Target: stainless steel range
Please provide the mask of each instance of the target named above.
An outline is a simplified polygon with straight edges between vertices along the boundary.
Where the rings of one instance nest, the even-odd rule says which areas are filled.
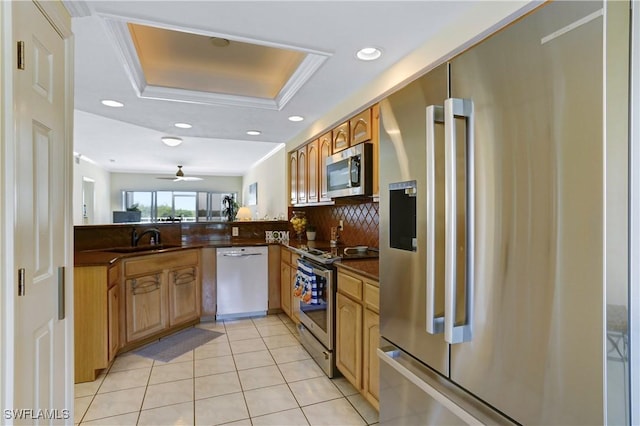
[[[378,258],[378,249],[361,246],[345,248],[328,247],[324,250],[319,248],[303,246],[287,246],[301,257],[298,261],[298,272],[295,279],[296,296],[300,297],[299,304],[299,317],[301,322],[298,327],[301,342],[305,348],[316,362],[330,378],[339,375],[335,365],[335,319],[336,291],[337,287],[335,262],[350,259]]]
[[[301,322],[298,327],[301,342],[305,348],[316,362],[330,378],[338,374],[335,365],[335,312],[336,290],[336,269],[333,263],[341,259],[337,252],[325,251],[313,248],[290,246],[288,247],[301,256],[298,261],[298,272],[295,279],[296,295],[300,297],[299,304],[299,317]]]

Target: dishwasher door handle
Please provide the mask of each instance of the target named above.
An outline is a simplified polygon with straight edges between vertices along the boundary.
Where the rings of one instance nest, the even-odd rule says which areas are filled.
[[[261,253],[224,253],[223,256],[226,257],[242,257],[255,256],[259,256],[263,254]]]

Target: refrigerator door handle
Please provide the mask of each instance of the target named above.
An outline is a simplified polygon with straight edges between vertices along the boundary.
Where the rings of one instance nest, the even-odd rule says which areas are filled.
[[[377,349],[377,355],[381,362],[386,364],[393,369],[403,377],[408,380],[432,398],[465,423],[469,425],[480,425],[487,424],[486,420],[476,417],[452,400],[447,394],[448,389],[437,385],[437,379],[432,378],[435,374],[426,367],[422,366],[401,350],[393,346],[388,346]]]
[[[444,315],[436,316],[435,309],[435,281],[436,231],[436,208],[435,181],[436,177],[435,154],[435,122],[444,123],[444,107],[432,105],[426,108],[426,251],[426,331],[431,334],[442,334],[444,331]]]
[[[474,123],[473,102],[468,99],[449,98],[445,100],[444,107],[445,133],[445,303],[444,335],[445,341],[452,344],[466,342],[472,340],[474,263]],[[466,185],[467,189],[466,198],[466,232],[465,299],[466,303],[465,312],[465,324],[455,325],[456,320],[457,246],[457,174],[456,165],[457,157],[455,117],[464,117],[466,121]]]

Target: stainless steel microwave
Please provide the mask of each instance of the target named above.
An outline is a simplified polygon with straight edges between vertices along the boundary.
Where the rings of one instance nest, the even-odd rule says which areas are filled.
[[[328,196],[332,198],[352,196],[363,196],[372,195],[373,181],[373,165],[372,156],[373,148],[371,143],[362,143],[341,151],[326,159],[326,175]]]

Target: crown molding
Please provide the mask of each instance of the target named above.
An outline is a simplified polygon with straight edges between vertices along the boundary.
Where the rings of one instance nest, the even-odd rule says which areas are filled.
[[[91,15],[91,10],[88,5],[86,1],[82,0],[62,0],[65,7],[69,13],[73,18],[78,17],[85,17]]]

